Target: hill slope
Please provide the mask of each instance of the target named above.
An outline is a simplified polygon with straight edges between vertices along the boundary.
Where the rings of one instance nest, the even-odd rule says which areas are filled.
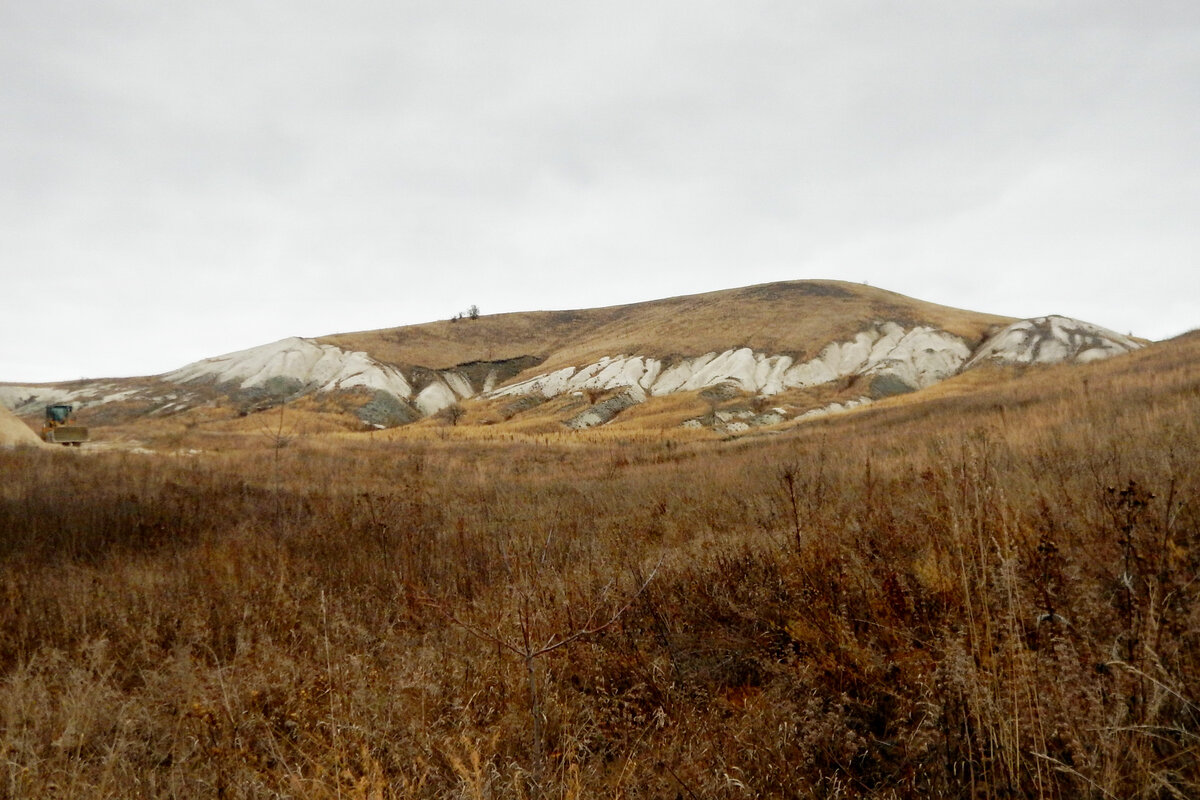
[[[611,307],[571,311],[516,313],[322,337],[319,341],[350,350],[361,350],[384,362],[447,369],[466,362],[503,360],[526,356],[541,357],[544,370],[589,363],[618,353],[634,353],[659,359],[679,354],[699,354],[741,347],[772,354],[813,355],[828,342],[849,339],[872,320],[893,320],[907,327],[932,326],[978,344],[990,328],[1010,323],[1013,319],[931,304],[877,288],[838,281],[790,281]]]
[[[590,310],[504,314],[308,339],[294,338],[196,362],[161,376],[136,379],[112,379],[46,386],[0,385],[0,402],[22,413],[36,413],[45,402],[73,402],[83,406],[82,418],[92,425],[171,415],[204,407],[243,415],[304,397],[319,398],[321,411],[376,428],[407,424],[454,407],[453,420],[511,425],[589,427],[611,421],[632,407],[674,394],[685,398],[653,424],[708,426],[730,432],[862,405],[881,398],[923,389],[979,364],[1025,364],[1091,360],[1136,349],[1138,342],[1089,323],[1057,317],[1023,321],[931,304],[877,288],[835,281],[794,281]]]

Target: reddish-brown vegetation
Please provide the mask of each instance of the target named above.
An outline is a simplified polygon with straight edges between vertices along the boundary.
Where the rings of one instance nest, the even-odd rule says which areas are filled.
[[[944,391],[798,427],[782,435],[722,442],[646,435],[488,439],[485,431],[417,430],[392,438],[305,436],[188,457],[126,453],[0,452],[0,793],[13,797],[1053,797],[1194,797],[1200,795],[1200,465],[1200,340],[1185,339],[1099,365],[1048,370]]]

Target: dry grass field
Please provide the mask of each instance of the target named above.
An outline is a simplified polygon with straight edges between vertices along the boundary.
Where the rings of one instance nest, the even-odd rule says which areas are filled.
[[[482,316],[478,320],[444,321],[400,328],[335,335],[320,340],[350,350],[361,350],[387,363],[420,365],[441,370],[477,360],[491,361],[529,356],[545,359],[533,372],[544,372],[566,366],[576,366],[619,354],[665,358],[673,355],[721,352],[732,347],[747,347],[770,354],[789,353],[810,359],[829,342],[850,339],[873,320],[893,320],[909,327],[925,323],[945,330],[978,344],[988,330],[1012,323],[1012,319],[933,304],[874,287],[838,281],[790,281],[604,308],[551,312],[528,312]]]
[[[160,427],[151,452],[0,450],[0,796],[19,798],[745,798],[1193,798],[1200,788],[1200,334],[1098,364],[1007,373],[978,371],[930,390],[769,434],[730,439],[630,424],[581,433],[427,424],[372,434],[305,428],[304,409],[280,409],[277,428],[253,418],[216,428]]]

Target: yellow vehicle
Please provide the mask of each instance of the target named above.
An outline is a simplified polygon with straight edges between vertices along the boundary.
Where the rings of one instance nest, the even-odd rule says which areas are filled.
[[[45,412],[45,419],[41,433],[42,439],[47,442],[56,443],[71,446],[78,446],[89,440],[89,432],[87,427],[74,424],[73,406],[68,404],[46,405]]]

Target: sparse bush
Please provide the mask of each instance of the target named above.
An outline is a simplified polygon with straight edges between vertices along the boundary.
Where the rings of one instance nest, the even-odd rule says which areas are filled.
[[[466,410],[458,403],[453,403],[448,406],[440,410],[437,415],[439,419],[441,419],[453,426],[457,426],[458,422],[465,416]]]

